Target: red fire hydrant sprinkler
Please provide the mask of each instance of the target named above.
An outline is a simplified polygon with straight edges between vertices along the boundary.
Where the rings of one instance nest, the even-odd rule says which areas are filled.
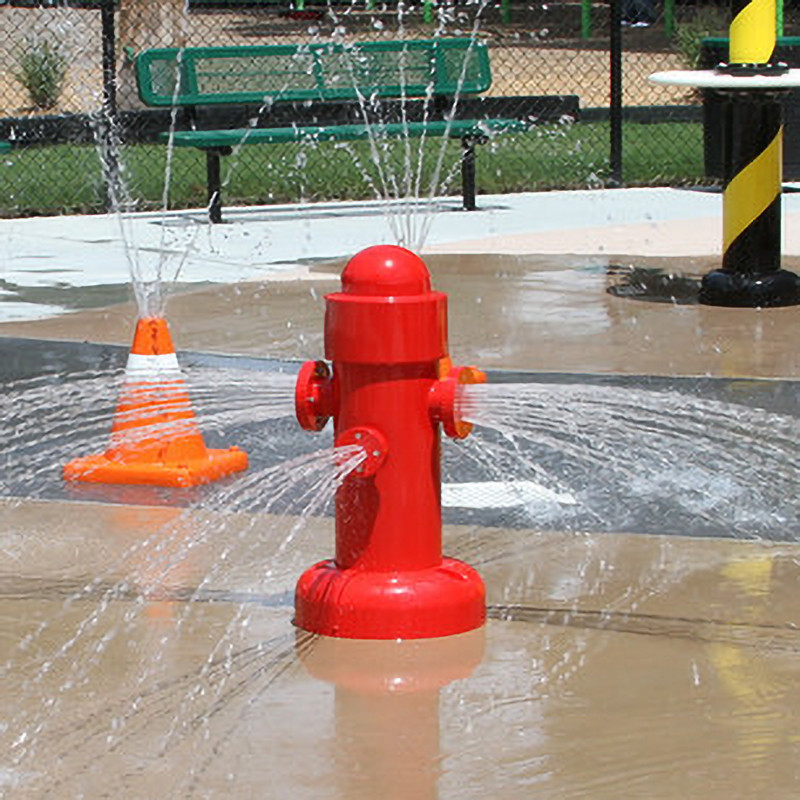
[[[485,622],[485,589],[480,575],[467,564],[442,556],[440,449],[440,423],[449,436],[463,439],[472,428],[458,417],[458,386],[486,380],[477,368],[441,366],[447,363],[447,296],[431,290],[429,270],[418,256],[398,246],[375,246],[352,257],[342,274],[342,291],[326,296],[325,353],[333,366],[332,373],[324,361],[307,362],[299,373],[296,389],[296,411],[299,422],[306,430],[319,431],[333,416],[336,445],[362,445],[367,457],[345,480],[336,495],[336,558],[316,564],[302,575],[296,587],[295,624],[305,630],[333,637],[368,639],[399,639],[441,637],[476,629]]]

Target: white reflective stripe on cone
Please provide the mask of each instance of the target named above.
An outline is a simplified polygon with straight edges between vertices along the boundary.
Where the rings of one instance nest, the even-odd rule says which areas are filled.
[[[172,353],[156,355],[145,355],[130,353],[126,365],[126,375],[129,377],[138,377],[156,375],[181,373],[176,354]]]

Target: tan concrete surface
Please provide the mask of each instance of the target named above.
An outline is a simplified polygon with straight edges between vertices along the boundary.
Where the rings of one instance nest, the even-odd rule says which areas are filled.
[[[614,296],[606,290],[624,279],[624,268],[633,265],[693,276],[702,274],[717,263],[708,259],[545,257],[535,256],[427,255],[435,288],[449,294],[450,346],[456,359],[486,367],[565,372],[764,377],[795,377],[800,375],[800,351],[792,345],[800,318],[798,307],[765,310],[735,309],[648,302]],[[340,262],[313,271],[318,277],[300,281],[249,282],[200,290],[171,297],[167,311],[177,348],[296,359],[321,358],[325,292],[337,290]],[[0,323],[0,335],[130,344],[136,311],[132,303],[34,321]],[[623,266],[623,272],[607,269],[608,264]],[[786,268],[798,268],[790,258]]]
[[[0,615],[3,619],[1,700],[6,724],[0,732],[2,784],[11,797],[195,797],[400,798],[659,797],[792,797],[797,784],[798,737],[796,588],[800,572],[797,546],[610,534],[598,537],[448,527],[447,550],[468,555],[487,579],[491,619],[485,632],[426,642],[352,642],[314,639],[291,628],[291,591],[295,569],[331,551],[331,522],[309,520],[292,550],[275,551],[296,520],[270,516],[243,517],[81,503],[14,501],[0,504],[4,535],[0,561]]]
[[[629,224],[609,224],[517,233],[500,232],[446,243],[433,244],[426,248],[425,253],[527,255],[532,253],[559,256],[568,253],[600,256],[606,254],[638,254],[658,257],[695,259],[700,256],[720,262],[722,255],[723,232],[721,214],[711,216],[696,216],[686,219],[652,221]],[[781,252],[794,257],[800,252],[800,213],[787,212],[782,215],[782,231]]]

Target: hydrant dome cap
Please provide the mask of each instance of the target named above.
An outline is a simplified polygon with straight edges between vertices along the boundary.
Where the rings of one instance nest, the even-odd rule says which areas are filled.
[[[362,250],[349,261],[341,276],[343,294],[370,296],[410,296],[427,294],[431,291],[430,274],[427,267],[420,257],[403,247],[392,245],[378,245]]]

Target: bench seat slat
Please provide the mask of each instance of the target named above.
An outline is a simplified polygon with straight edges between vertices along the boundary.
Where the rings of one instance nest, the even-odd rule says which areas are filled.
[[[356,124],[312,126],[294,126],[275,128],[250,128],[209,131],[195,130],[174,132],[172,141],[175,146],[200,148],[233,147],[243,144],[282,143],[305,141],[348,141],[374,138],[421,137],[425,136],[459,138],[469,137],[482,138],[502,133],[523,132],[530,126],[524,121],[509,119],[490,119],[486,120],[461,120],[374,124]],[[161,141],[169,141],[169,133],[161,133]]]
[[[292,45],[267,45],[216,47],[159,48],[141,52],[134,61],[139,95],[146,106],[161,107],[242,103],[259,105],[279,101],[357,100],[370,97],[393,98],[426,97],[430,95],[472,95],[484,93],[492,85],[487,42],[465,38],[442,38],[438,39],[364,42],[347,45],[335,43]]]
[[[221,159],[241,145],[304,142],[339,142],[371,139],[436,137],[461,140],[461,178],[464,209],[476,209],[475,159],[477,146],[499,134],[526,132],[534,122],[527,112],[522,120],[504,107],[493,111],[476,99],[492,86],[487,42],[473,37],[439,37],[434,39],[214,47],[162,48],[144,51],[136,57],[135,66],[139,96],[147,107],[187,107],[187,120],[201,128],[160,133],[158,140],[205,151],[210,222],[222,222]],[[403,107],[404,100],[413,100],[413,117],[421,104],[426,110],[426,119],[409,122],[373,122]],[[257,117],[265,127],[245,127],[243,121],[252,119],[252,105],[260,109]],[[459,99],[464,99],[460,119],[449,119]],[[212,113],[213,106],[234,108],[236,113]],[[301,124],[303,118],[330,120],[324,124]],[[361,106],[365,116],[354,115],[355,102]],[[382,100],[388,100],[389,113],[384,113]]]

